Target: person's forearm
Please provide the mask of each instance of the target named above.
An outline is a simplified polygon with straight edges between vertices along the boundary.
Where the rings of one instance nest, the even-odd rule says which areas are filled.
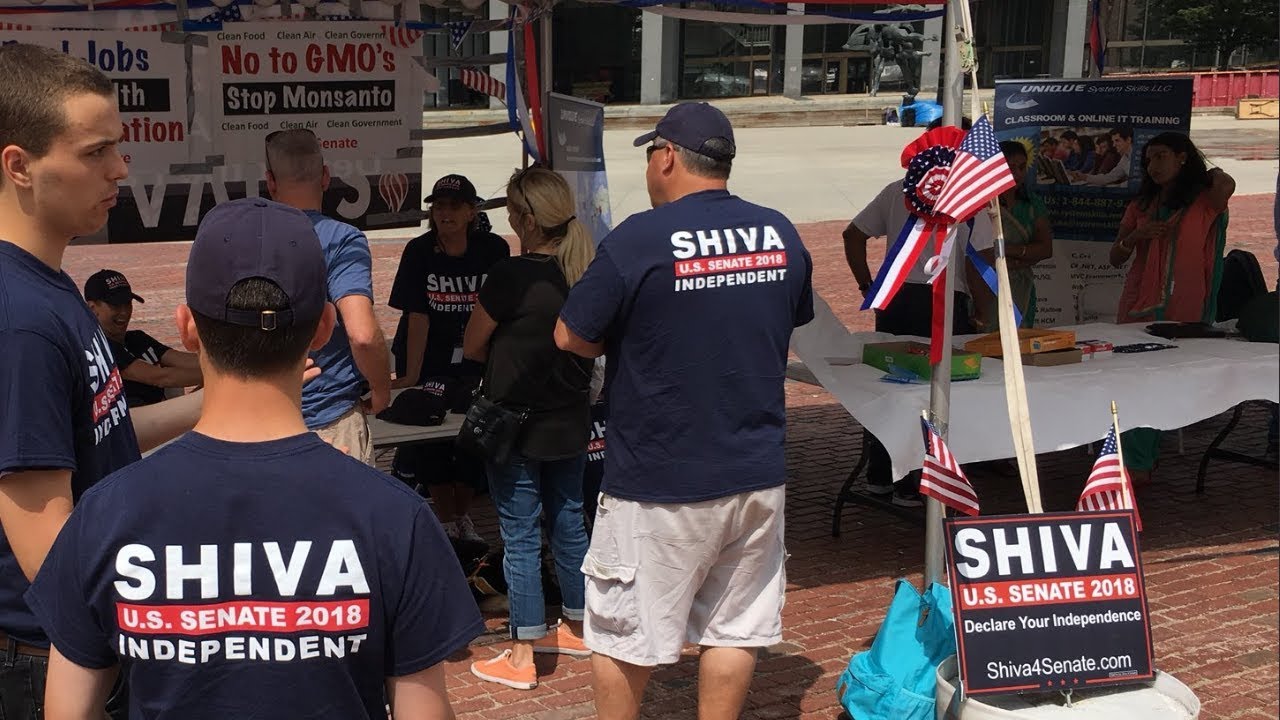
[[[170,350],[161,357],[161,366],[166,367],[179,368],[200,371],[199,357],[197,354],[173,350]]]
[[[141,451],[147,452],[167,442],[192,429],[199,418],[203,397],[203,391],[198,391],[159,403],[130,409],[130,414]]]
[[[847,235],[844,238],[844,251],[846,262],[859,286],[863,287],[871,284],[872,278],[867,259],[866,238],[851,237]]]
[[[1110,250],[1109,259],[1113,267],[1120,268],[1128,261],[1133,252],[1134,247],[1130,244],[1130,240],[1127,238],[1118,240],[1115,242]]]
[[[50,652],[46,681],[44,715],[45,720],[104,720],[106,716],[104,709],[119,669],[119,665],[106,669],[91,669],[77,666],[59,653],[56,646]]]
[[[429,316],[419,313],[410,313],[407,324],[406,343],[406,378],[413,382],[417,382],[420,377],[424,361],[429,327]]]
[[[72,510],[71,472],[67,470],[25,470],[7,474],[0,482],[0,523],[19,567],[28,581],[34,580],[50,549]]]
[[[194,369],[173,366],[157,368],[162,372],[158,376],[163,379],[156,385],[167,388],[182,388],[200,385],[203,381],[202,374],[198,367]]]
[[[376,397],[384,397],[389,396],[390,388],[390,364],[389,353],[385,339],[379,329],[368,342],[352,343],[352,353],[357,367],[368,383],[372,394]]]

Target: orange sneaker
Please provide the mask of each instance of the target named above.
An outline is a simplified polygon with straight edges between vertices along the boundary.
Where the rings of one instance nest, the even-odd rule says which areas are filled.
[[[583,639],[575,635],[565,623],[561,622],[551,629],[547,635],[534,641],[534,653],[543,653],[563,654],[575,657],[589,657],[592,653],[585,645]]]
[[[508,649],[492,659],[487,661],[476,661],[470,667],[471,673],[480,679],[501,684],[515,689],[528,690],[536,688],[538,684],[535,666],[531,665],[524,668],[517,668],[511,665],[509,657],[512,652]]]

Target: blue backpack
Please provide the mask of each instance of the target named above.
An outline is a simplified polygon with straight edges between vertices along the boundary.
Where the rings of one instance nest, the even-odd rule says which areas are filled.
[[[932,583],[922,595],[908,580],[900,579],[895,582],[895,593],[885,618],[869,650],[856,654],[838,681],[836,689],[840,704],[854,720],[935,720],[936,667],[946,658],[956,652],[956,647],[951,592],[946,586]]]

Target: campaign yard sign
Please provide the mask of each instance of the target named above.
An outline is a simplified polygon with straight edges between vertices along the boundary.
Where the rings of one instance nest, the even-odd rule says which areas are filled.
[[[1154,678],[1152,644],[1141,560],[1131,511],[1064,513],[946,519],[947,562],[955,608],[959,664],[966,693],[974,696],[1029,691],[1073,690],[1101,685],[1137,682]]]

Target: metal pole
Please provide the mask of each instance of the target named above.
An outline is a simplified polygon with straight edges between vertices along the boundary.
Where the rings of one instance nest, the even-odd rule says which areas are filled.
[[[537,90],[541,93],[541,135],[544,139],[544,164],[551,167],[551,151],[552,139],[550,135],[550,119],[551,115],[549,97],[553,84],[552,66],[553,60],[552,50],[553,36],[552,13],[552,4],[548,2],[546,11],[540,22],[541,46],[541,71],[540,75],[542,87]]]
[[[930,412],[934,423],[945,440],[948,436],[950,380],[950,371],[952,356],[952,332],[954,312],[954,275],[965,270],[962,264],[950,263],[945,274],[942,360],[933,369],[931,381]],[[961,64],[960,50],[956,28],[962,25],[962,11],[959,4],[968,0],[948,0],[943,37],[945,56],[942,105],[944,124],[959,127],[963,116],[964,73]],[[925,588],[931,583],[944,582],[946,575],[944,565],[942,522],[945,514],[943,504],[932,498],[926,498],[925,568],[924,579]]]

